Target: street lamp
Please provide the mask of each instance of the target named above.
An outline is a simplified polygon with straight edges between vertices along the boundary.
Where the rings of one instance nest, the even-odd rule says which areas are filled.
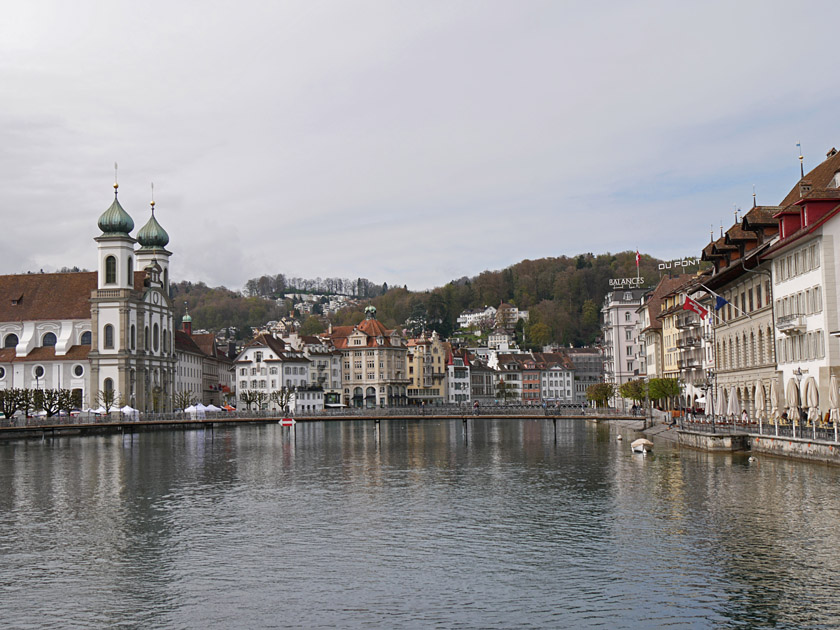
[[[715,382],[714,379],[715,373],[710,368],[706,373],[706,378],[704,384],[704,389],[706,392],[706,396],[707,416],[711,415],[712,424],[711,428],[713,433],[716,433],[715,422],[715,412],[714,407],[712,404],[711,414],[709,414],[709,401],[708,392],[710,391],[714,392],[712,397],[713,399],[713,403],[717,401],[717,391],[714,386]]]

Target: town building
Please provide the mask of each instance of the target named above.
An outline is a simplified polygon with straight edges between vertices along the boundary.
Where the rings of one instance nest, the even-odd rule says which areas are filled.
[[[590,385],[604,382],[604,355],[601,348],[593,347],[583,347],[579,348],[570,348],[563,351],[571,362],[574,371],[573,378],[573,403],[578,404],[583,404],[587,402],[586,391]]]
[[[483,308],[469,309],[462,311],[456,320],[459,328],[469,330],[484,327],[494,327],[497,309],[491,306],[484,306]]]
[[[602,323],[604,362],[604,382],[613,384],[616,389],[621,385],[640,376],[640,371],[636,341],[639,337],[639,324],[640,320],[638,311],[642,298],[648,289],[636,288],[627,288],[612,291],[606,294],[602,308]]]
[[[714,363],[713,384],[714,400],[721,397],[728,405],[733,395],[737,397],[736,405],[753,417],[755,412],[754,395],[757,383],[761,382],[768,396],[772,380],[776,377],[776,354],[774,344],[774,330],[770,263],[762,260],[762,254],[768,249],[778,233],[778,223],[771,218],[780,208],[758,206],[753,208],[722,235],[704,248],[702,259],[713,263],[714,271],[702,285],[716,302],[722,297],[721,308],[710,311],[715,313],[713,327]]]
[[[455,405],[470,405],[472,401],[471,394],[471,370],[467,352],[460,353],[450,350],[447,357],[446,366],[446,389],[447,403]]]
[[[344,388],[343,403],[355,407],[389,407],[406,406],[408,402],[407,389],[411,382],[407,372],[407,349],[402,335],[398,329],[388,330],[377,320],[375,307],[369,305],[365,310],[365,319],[355,326],[333,327],[324,335],[342,355],[343,369],[342,380]]]
[[[447,371],[446,367],[447,347],[441,340],[437,332],[433,331],[429,336],[424,335],[418,338],[406,339],[408,376],[411,381],[407,390],[408,404],[442,405],[446,400],[446,381]]]
[[[838,288],[838,264],[840,257],[840,153],[832,149],[826,160],[802,178],[781,203],[773,217],[779,224],[778,238],[761,256],[768,262],[771,269],[775,318],[775,341],[778,371],[785,386],[793,379],[800,385],[812,377],[818,389],[822,409],[828,408],[829,384],[831,376],[840,376],[840,346],[831,338],[840,335],[840,292]]]

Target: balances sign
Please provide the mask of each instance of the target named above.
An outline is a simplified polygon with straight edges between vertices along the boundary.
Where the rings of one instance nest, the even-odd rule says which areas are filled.
[[[641,287],[644,283],[644,277],[631,277],[629,278],[617,278],[609,279],[609,286],[613,288],[636,288]]]

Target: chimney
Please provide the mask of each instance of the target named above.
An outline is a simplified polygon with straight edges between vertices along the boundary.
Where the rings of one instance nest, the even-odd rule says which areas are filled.
[[[829,158],[830,158],[837,154],[837,149],[833,147],[827,152],[826,157]]]
[[[804,179],[800,181],[799,186],[800,194],[800,198],[804,198],[807,194],[811,192],[812,188],[812,182],[809,180],[804,180]]]

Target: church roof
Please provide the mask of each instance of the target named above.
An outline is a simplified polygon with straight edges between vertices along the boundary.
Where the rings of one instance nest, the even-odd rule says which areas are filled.
[[[150,249],[163,248],[169,243],[169,236],[156,219],[154,212],[154,205],[152,205],[152,210],[150,219],[137,233],[136,239],[144,249]]]
[[[19,321],[71,319],[91,319],[90,296],[97,287],[97,272],[77,272],[75,273],[0,275],[0,322],[11,321]]]
[[[131,217],[122,207],[117,198],[117,187],[115,183],[115,195],[114,200],[107,210],[101,215],[98,221],[98,225],[104,235],[123,235],[127,236],[134,228],[134,223]]]

